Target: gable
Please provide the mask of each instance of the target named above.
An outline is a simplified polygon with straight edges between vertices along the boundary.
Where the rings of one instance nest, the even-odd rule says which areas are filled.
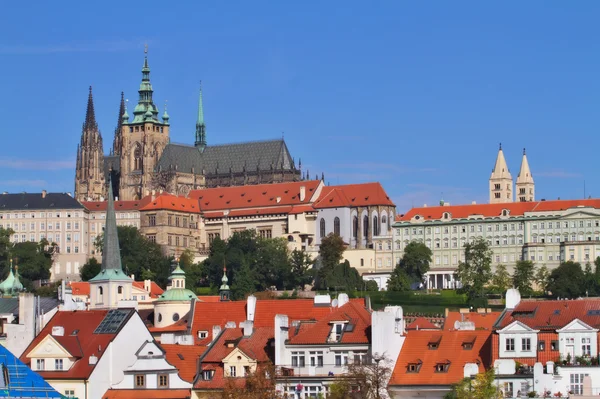
[[[535,330],[524,324],[519,321],[515,321],[510,324],[501,330],[498,331],[499,334],[506,333],[536,333],[540,330]]]
[[[247,361],[248,362],[256,362],[256,360],[252,358],[247,355],[239,348],[235,348],[232,352],[223,359],[223,363],[227,363],[232,360],[237,360],[238,357],[242,357],[242,359]]]
[[[153,341],[146,341],[140,348],[136,354],[137,357],[160,357],[164,356],[164,351]]]
[[[593,328],[587,324],[578,319],[575,319],[572,321],[564,327],[556,331],[559,333],[574,332],[598,332],[599,330]]]
[[[27,355],[28,358],[64,358],[75,357],[54,339],[52,335],[48,335],[41,340]]]
[[[572,209],[567,211],[563,216],[559,217],[559,219],[578,219],[594,217],[594,218],[600,216],[600,212],[598,210],[591,208],[583,208],[581,209]]]

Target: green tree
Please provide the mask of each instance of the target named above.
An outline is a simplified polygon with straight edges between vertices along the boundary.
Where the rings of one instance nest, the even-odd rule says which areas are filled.
[[[340,291],[350,292],[364,288],[364,282],[356,268],[350,266],[350,264],[347,260],[334,267],[330,274],[325,277],[329,285],[328,288]]]
[[[554,297],[569,298],[576,298],[585,295],[585,276],[580,264],[572,261],[568,261],[563,263],[557,268],[553,270],[550,274],[548,285],[548,289]]]
[[[14,244],[11,250],[11,257],[15,258],[19,267],[19,272],[23,278],[31,282],[38,280],[50,279],[50,270],[52,265],[54,252],[52,247],[45,238],[38,243],[32,242],[24,242]]]
[[[333,233],[331,233],[322,239],[319,249],[319,253],[321,260],[322,267],[326,269],[335,267],[341,262],[345,248],[345,245],[342,238],[338,235]]]
[[[516,263],[514,272],[513,277],[513,286],[519,290],[521,294],[526,295],[530,295],[532,292],[532,285],[534,281],[534,277],[535,269],[533,262],[528,260],[521,260]]]
[[[376,281],[372,280],[367,280],[369,281],[365,281],[365,291],[370,292],[374,292],[379,291],[379,287]]]
[[[0,227],[0,262],[2,269],[2,276],[4,276],[8,273],[9,261],[10,256],[9,253],[12,248],[12,244],[10,241],[10,236],[15,233],[11,228],[7,229]]]
[[[232,292],[234,299],[243,299],[253,292],[255,292],[258,285],[255,272],[245,263],[233,276],[233,283],[231,287]]]
[[[101,269],[101,264],[96,258],[92,257],[80,268],[80,276],[82,281],[88,281],[100,273]]]
[[[497,267],[495,272],[492,277],[492,284],[500,293],[504,294],[507,290],[507,289],[511,287],[511,283],[512,283],[510,274],[509,274],[505,265],[500,264]]]
[[[406,291],[410,290],[410,286],[411,284],[410,279],[403,267],[401,267],[399,263],[389,277],[387,284],[387,291]]]
[[[309,254],[300,250],[294,249],[290,255],[291,268],[290,287],[304,289],[305,285],[310,284],[313,279],[312,267],[314,262]]]
[[[548,269],[545,265],[542,265],[542,266],[538,268],[535,274],[535,281],[539,289],[543,290],[541,291],[546,291],[546,290],[548,283],[550,273]]]
[[[492,368],[484,373],[477,374],[474,378],[465,378],[459,382],[453,385],[450,392],[444,396],[444,399],[500,399],[503,397],[502,392],[496,384],[494,368]]]
[[[590,263],[588,262],[585,267],[584,272],[584,282],[585,292],[586,296],[596,296],[599,292],[598,281]]]
[[[405,271],[412,282],[423,282],[423,277],[429,270],[432,257],[432,251],[424,244],[416,241],[412,241],[405,247],[403,256],[400,261],[400,265]]]
[[[486,285],[492,277],[491,266],[492,251],[485,240],[480,238],[465,244],[465,261],[459,263],[457,275],[463,286],[463,290],[467,295],[470,304],[477,307],[487,305],[487,301],[485,296],[484,289]]]

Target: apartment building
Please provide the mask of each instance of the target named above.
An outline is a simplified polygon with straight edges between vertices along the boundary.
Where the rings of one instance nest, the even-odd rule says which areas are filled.
[[[90,247],[87,232],[88,214],[85,208],[68,193],[49,193],[44,190],[40,193],[20,193],[16,194],[4,193],[0,196],[0,228],[11,229],[15,232],[10,238],[13,243],[32,241],[30,242],[38,242],[45,238],[49,243],[55,243],[57,246],[51,271],[51,280],[55,281],[63,279],[70,280],[79,280],[79,268],[86,262]]]

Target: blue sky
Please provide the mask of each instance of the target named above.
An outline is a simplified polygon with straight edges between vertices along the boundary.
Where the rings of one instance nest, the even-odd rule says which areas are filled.
[[[599,140],[600,110],[600,1],[538,1],[493,3],[477,1],[289,2],[285,1],[171,2],[13,2],[5,4],[0,29],[0,107],[3,143],[0,153],[0,190],[5,191],[73,191],[75,154],[84,119],[88,85],[94,86],[96,113],[107,151],[112,141],[121,90],[135,104],[141,73],[144,43],[148,43],[155,102],[161,107],[168,99],[172,142],[193,143],[199,81],[203,82],[205,117],[209,144],[278,138],[283,134],[294,157],[314,174],[323,172],[330,185],[380,180],[402,213],[413,206],[437,203],[441,197],[452,203],[486,202],[488,179],[501,141],[514,179],[519,170],[522,147],[526,147],[539,198],[581,198],[585,181],[588,195],[600,196],[600,176],[597,165]]]

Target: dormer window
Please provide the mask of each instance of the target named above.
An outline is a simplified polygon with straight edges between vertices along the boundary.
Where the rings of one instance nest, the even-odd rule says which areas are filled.
[[[503,209],[502,212],[502,216],[506,217],[509,216],[509,211],[507,209]]]
[[[213,378],[214,372],[213,370],[204,370],[202,373],[202,379],[205,380],[210,380]]]
[[[428,343],[428,346],[429,350],[436,350],[440,347],[439,346],[441,339],[441,335],[436,335],[432,337],[431,337]]]
[[[331,333],[330,332],[329,342],[340,342],[342,338],[343,333],[345,330],[345,322],[334,322],[332,326]]]
[[[451,216],[449,212],[444,212],[443,215],[443,219],[445,219],[446,220],[451,218]]]
[[[408,373],[418,373],[420,370],[422,363],[423,362],[419,359],[416,359],[418,360],[408,363],[407,370]]]
[[[208,334],[208,331],[198,331],[198,338],[203,339],[207,338]]]
[[[450,363],[451,362],[447,361],[442,363],[437,363],[435,366],[435,372],[438,373],[444,373],[448,372],[449,367]]]
[[[472,350],[476,337],[474,336],[470,337],[467,337],[463,340],[462,345],[463,350]]]

